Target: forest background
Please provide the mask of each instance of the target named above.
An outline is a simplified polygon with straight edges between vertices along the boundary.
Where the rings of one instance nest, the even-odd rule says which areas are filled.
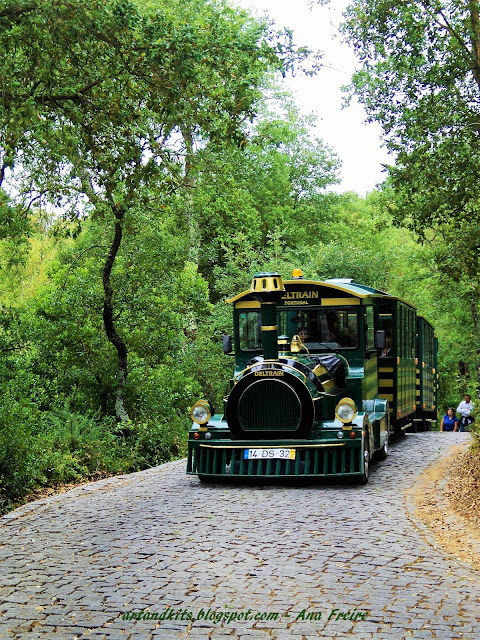
[[[231,310],[224,299],[247,288],[255,271],[276,269],[286,278],[296,266],[309,278],[348,277],[406,299],[433,324],[439,338],[440,412],[456,404],[467,390],[474,396],[477,383],[479,323],[478,120],[479,37],[477,2],[396,3],[356,0],[343,25],[363,64],[349,88],[361,98],[371,118],[383,124],[386,140],[397,159],[383,185],[365,197],[335,191],[341,159],[312,133],[315,118],[301,116],[292,99],[278,88],[278,77],[291,72],[312,74],[321,68],[321,56],[295,44],[291,34],[226,3],[201,0],[162,1],[4,0],[0,11],[0,231],[0,512],[10,509],[37,487],[143,469],[185,455],[189,407],[200,396],[220,405],[232,364],[222,351],[222,334],[232,332]]]

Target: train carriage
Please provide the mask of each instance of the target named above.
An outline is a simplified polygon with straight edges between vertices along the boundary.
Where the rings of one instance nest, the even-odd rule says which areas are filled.
[[[387,355],[380,352],[378,364],[378,375],[379,395],[389,401],[390,420],[391,428],[394,433],[399,434],[414,426],[417,405],[416,374],[416,312],[414,307],[394,297],[384,294],[384,298],[377,297],[374,302],[377,319],[377,326],[385,332],[385,338],[390,347]]]
[[[316,281],[304,279],[300,270],[294,270],[292,278],[284,282],[277,273],[260,273],[254,277],[251,288],[229,300],[234,310],[235,369],[222,411],[216,414],[208,401],[202,399],[192,407],[193,426],[189,434],[187,472],[206,480],[224,477],[351,477],[363,483],[368,481],[370,459],[374,456],[386,458],[390,436],[419,424],[413,420],[422,417],[422,425],[435,414],[435,374],[430,371],[436,344],[431,335],[431,325],[423,320],[421,341],[417,337],[417,317],[414,307],[386,293],[347,279]],[[421,344],[430,375],[426,375],[417,389],[418,344]],[[231,337],[225,336],[224,351],[231,352]],[[417,391],[422,394],[418,405]]]
[[[431,430],[432,425],[437,422],[436,406],[437,378],[437,353],[438,347],[437,340],[434,335],[434,330],[432,326],[426,319],[421,316],[417,316],[417,356],[416,360],[417,408],[417,414],[414,420],[415,426],[415,431],[419,429]]]

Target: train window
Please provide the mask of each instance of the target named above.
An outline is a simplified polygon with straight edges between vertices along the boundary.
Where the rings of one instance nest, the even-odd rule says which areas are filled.
[[[414,310],[410,308],[410,356],[413,360],[415,357],[416,349],[415,345],[416,333],[416,319]]]
[[[404,319],[404,307],[401,305],[399,305],[399,314],[398,331],[398,335],[399,353],[400,357],[405,357],[405,342],[404,338],[405,334]]]
[[[375,331],[374,320],[374,311],[372,306],[368,306],[365,310],[365,339],[366,349],[374,349],[374,335]]]
[[[240,348],[242,351],[257,350],[261,348],[261,316],[260,311],[249,311],[245,312],[241,312],[238,317],[239,327]]]
[[[329,308],[293,310],[280,310],[279,315],[279,335],[286,335],[290,338],[297,334],[301,335],[303,341],[309,350],[317,350],[337,348],[356,348],[358,344],[358,316],[356,311],[349,309],[335,309]]]
[[[290,339],[295,335],[301,334],[302,339],[308,349],[313,351],[340,348],[358,348],[358,315],[356,310],[346,309],[329,309],[278,310],[278,335],[286,335]],[[259,311],[247,311],[240,313],[238,317],[239,329],[239,344],[242,351],[257,350],[261,348],[261,315]]]
[[[384,349],[379,353],[384,357],[389,357],[393,356],[394,352],[393,335],[393,318],[391,313],[379,313],[378,320],[378,329],[385,331],[385,339],[386,345]]]
[[[424,359],[426,363],[433,367],[434,363],[434,338],[433,331],[428,325],[424,324]]]

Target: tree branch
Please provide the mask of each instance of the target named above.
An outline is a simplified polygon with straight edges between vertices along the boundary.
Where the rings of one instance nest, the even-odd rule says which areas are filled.
[[[9,101],[25,101],[33,98],[36,103],[40,105],[52,105],[68,101],[77,103],[83,100],[86,94],[94,87],[99,85],[102,81],[101,79],[97,79],[78,89],[74,93],[68,94],[56,94],[48,95],[46,94],[34,95],[34,91],[39,85],[38,81],[35,85],[32,91],[26,94],[17,95],[4,90],[3,93],[4,98]]]
[[[7,17],[14,18],[22,14],[35,10],[38,6],[31,4],[33,5],[28,5],[24,7],[7,8],[7,9],[0,10],[0,18]]]

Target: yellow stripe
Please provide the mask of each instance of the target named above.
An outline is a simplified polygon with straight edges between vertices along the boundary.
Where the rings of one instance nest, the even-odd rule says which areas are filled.
[[[333,380],[328,380],[324,382],[321,383],[325,391],[328,391],[335,387],[336,385],[335,381],[332,379]]]
[[[261,306],[260,302],[256,301],[249,301],[245,302],[238,302],[235,304],[235,308],[239,309],[246,308],[260,308]]]
[[[391,379],[379,379],[378,382],[379,387],[393,387],[394,385],[394,381]]]
[[[280,448],[300,449],[307,448],[315,448],[338,447],[345,446],[345,442],[340,443],[316,444],[305,444],[290,446],[292,445],[267,445],[257,446],[252,444],[236,445],[216,445],[200,444],[199,446],[204,448],[223,449],[242,449],[261,448],[265,449]]]
[[[379,373],[392,373],[394,372],[394,368],[392,367],[379,367]]]
[[[383,394],[382,392],[381,396],[382,398],[390,401],[393,402],[393,394]]]
[[[351,297],[353,298],[321,298],[321,305],[324,306],[351,305],[360,305],[360,299]]]
[[[278,329],[277,325],[267,325],[265,326],[261,326],[261,330],[264,331],[275,331]]]
[[[313,373],[317,376],[323,375],[327,373],[327,369],[323,366],[320,364],[319,364],[313,369]]]

